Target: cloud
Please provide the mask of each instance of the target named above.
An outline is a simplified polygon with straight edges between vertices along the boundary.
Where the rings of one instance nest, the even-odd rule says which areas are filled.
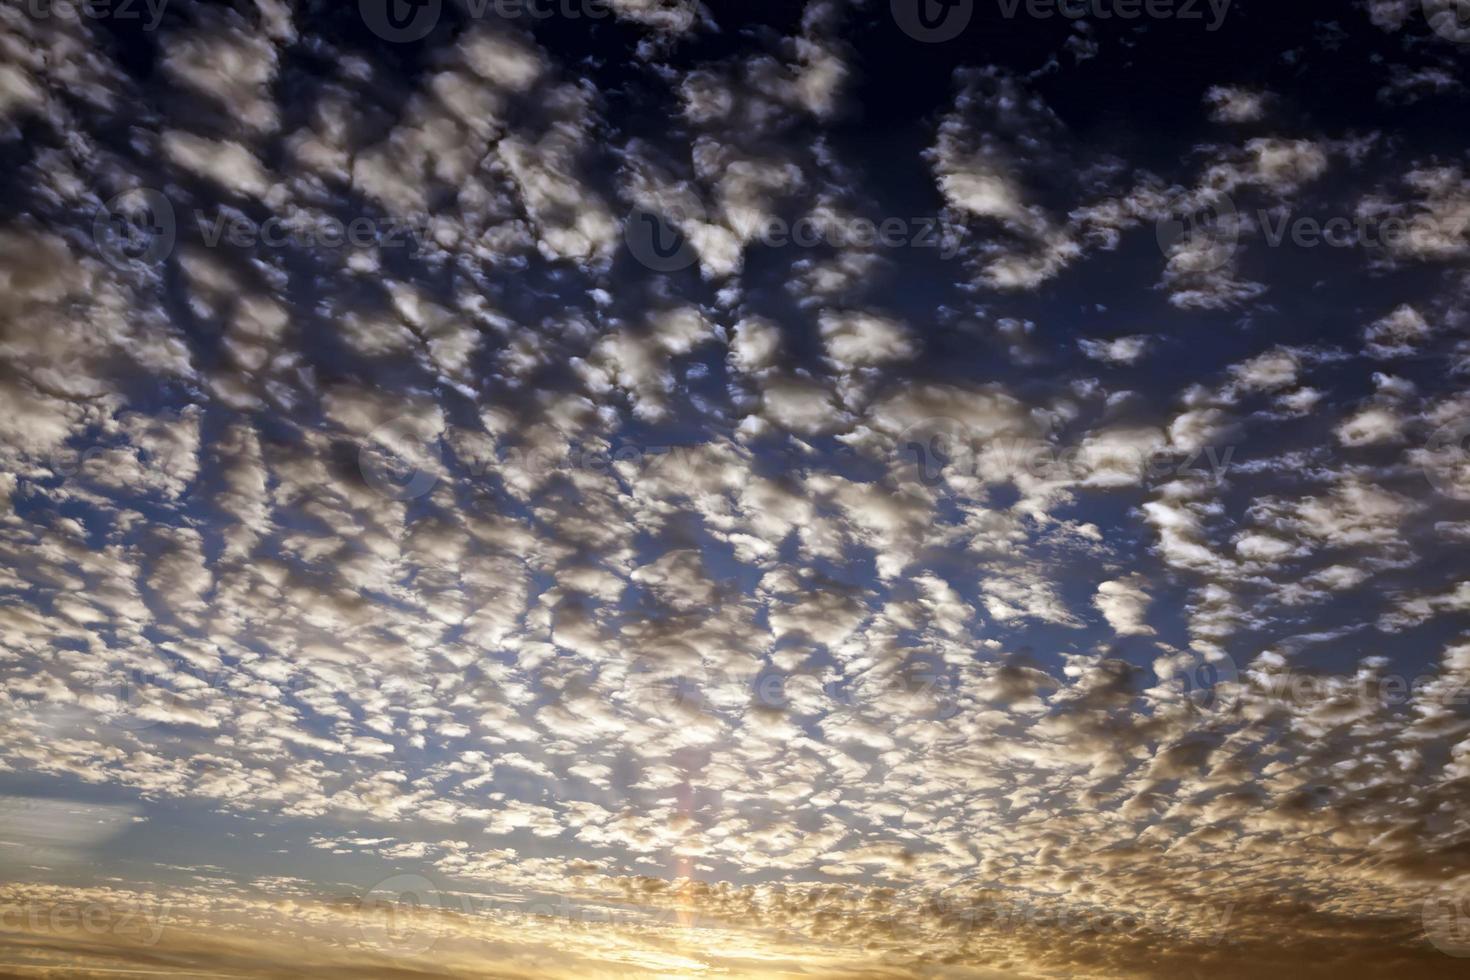
[[[1083,338],[1078,341],[1079,347],[1088,358],[1109,363],[1134,364],[1144,356],[1154,340],[1146,335],[1133,335],[1106,341]]]
[[[1116,633],[1123,635],[1153,635],[1155,631],[1147,625],[1146,614],[1150,598],[1137,581],[1110,580],[1099,584],[1093,602]]]
[[[1234,124],[1257,122],[1264,118],[1271,97],[1269,93],[1229,86],[1212,86],[1205,94],[1205,101],[1211,108],[1211,119],[1216,122]]]
[[[828,358],[837,366],[846,370],[912,358],[915,352],[915,346],[904,327],[892,319],[872,314],[848,311],[824,313],[820,320],[820,329],[828,351]]]

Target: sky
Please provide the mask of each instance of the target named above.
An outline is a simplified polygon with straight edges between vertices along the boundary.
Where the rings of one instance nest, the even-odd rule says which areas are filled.
[[[1466,975],[1470,937],[1470,179],[1465,141],[1470,5],[1459,0],[238,0],[5,0],[0,9],[0,751],[0,975],[21,977],[422,978],[1410,978]]]

